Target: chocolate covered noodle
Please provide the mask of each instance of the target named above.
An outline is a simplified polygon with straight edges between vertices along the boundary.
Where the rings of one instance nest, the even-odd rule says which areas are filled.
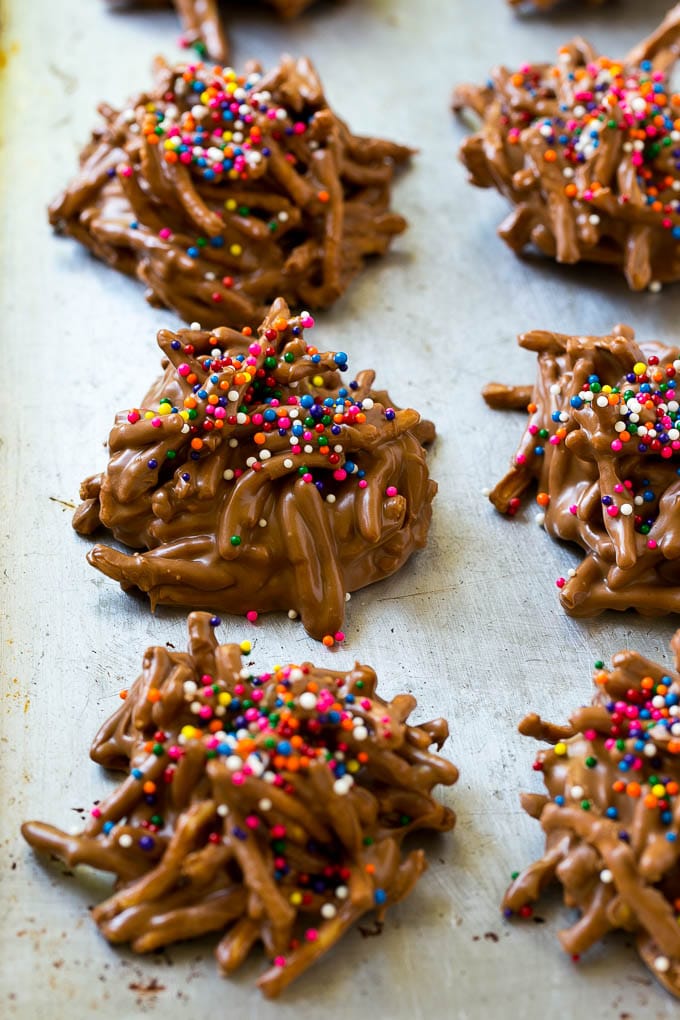
[[[489,498],[500,512],[515,515],[525,492],[535,484],[542,522],[549,536],[579,545],[586,555],[578,568],[557,579],[562,605],[571,615],[593,616],[607,609],[634,609],[646,616],[680,612],[680,424],[677,382],[680,377],[680,351],[659,343],[637,343],[629,326],[616,326],[610,336],[571,336],[537,330],[519,337],[521,346],[538,353],[538,375],[534,388],[490,384],[483,394],[492,407],[528,409],[529,421],[508,473],[493,489]]]
[[[238,613],[254,620],[262,612],[280,609],[300,618],[310,634],[328,644],[343,640],[345,605],[349,593],[395,573],[427,539],[436,484],[430,479],[422,444],[432,441],[435,428],[413,409],[399,410],[385,391],[373,389],[374,372],[366,371],[342,381],[349,364],[345,352],[323,353],[306,341],[305,330],[314,324],[308,313],[292,318],[283,300],[275,301],[256,338],[249,326],[239,333],[229,329],[160,331],[157,341],[167,359],[165,372],[138,406],[119,414],[109,437],[110,460],[104,472],[86,479],[80,490],[84,501],[74,516],[75,530],[88,535],[103,525],[118,540],[139,551],[130,554],[97,544],[87,556],[93,565],[126,587],[148,592],[151,602]]]
[[[495,68],[486,86],[461,85],[454,93],[454,109],[469,109],[481,119],[481,129],[464,142],[460,154],[474,186],[498,189],[514,207],[498,233],[517,254],[531,248],[562,263],[597,262],[620,268],[632,290],[659,289],[663,283],[680,280],[680,96],[671,89],[670,75],[680,50],[680,5],[675,6],[658,29],[620,61],[601,56],[581,37],[562,47],[554,63],[525,64],[518,69]]]
[[[308,59],[284,58],[276,69],[263,74],[253,64],[246,74],[189,62],[171,67],[157,60],[155,83],[120,111],[104,103],[99,107],[104,123],[83,151],[77,176],[50,207],[50,221],[58,233],[74,237],[110,266],[144,282],[149,303],[174,309],[187,323],[198,321],[203,327],[259,325],[273,299],[282,295],[293,307],[326,308],[339,298],[370,256],[385,254],[394,236],[404,231],[407,222],[389,208],[394,165],[408,160],[411,150],[389,141],[356,136],[326,103],[320,80]]]
[[[21,831],[34,848],[60,857],[70,866],[86,864],[116,875],[115,891],[92,911],[103,936],[143,954],[178,941],[214,933],[218,966],[227,974],[239,967],[255,946],[262,946],[271,963],[257,983],[265,995],[274,997],[325,953],[365,914],[375,911],[378,918],[409,893],[426,867],[425,850],[400,848],[405,835],[421,830],[447,831],[454,827],[455,815],[431,796],[435,784],[453,785],[458,775],[454,766],[428,749],[445,741],[449,731],[444,719],[414,726],[407,721],[417,702],[405,693],[386,703],[376,692],[376,673],[358,664],[346,673],[305,664],[280,666],[258,676],[244,664],[238,644],[218,645],[213,630],[218,621],[203,612],[189,616],[189,650],[185,654],[158,647],[147,650],[142,671],[120,708],[95,737],[91,756],[99,763],[128,773],[116,791],[95,806],[83,832],[74,836],[41,822],[27,822]]]
[[[680,680],[679,674],[628,650],[615,655],[610,672],[596,662],[596,693],[591,705],[577,709],[565,727],[544,722],[536,714],[525,717],[519,731],[553,746],[538,752],[533,770],[541,772],[547,793],[522,795],[522,807],[539,822],[546,835],[545,855],[516,876],[502,902],[507,915],[531,916],[531,905],[553,882],[562,885],[565,904],[578,911],[578,919],[558,935],[563,949],[577,959],[615,928],[634,934],[639,955],[656,978],[673,994],[680,997]],[[677,660],[680,649],[680,630],[672,641]]]

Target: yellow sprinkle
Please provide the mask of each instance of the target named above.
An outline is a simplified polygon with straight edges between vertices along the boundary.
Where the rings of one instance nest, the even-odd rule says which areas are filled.
[[[146,411],[144,415],[145,419],[149,420],[150,419],[154,417],[154,412],[148,411]]]
[[[182,727],[181,735],[187,739],[191,739],[195,736],[197,732],[195,728],[191,725],[186,725]]]
[[[655,784],[652,788],[651,792],[655,796],[659,798],[663,797],[666,792],[665,787],[661,784]]]
[[[296,906],[302,903],[303,898],[301,892],[295,892],[290,895],[290,903]]]
[[[179,413],[181,418],[185,421],[189,421],[189,414],[188,410],[184,409],[186,410],[181,410]]]
[[[612,391],[612,387],[609,385],[603,385],[602,388],[602,392],[608,394]]]
[[[230,253],[235,256],[240,256],[242,253],[242,247],[238,244],[232,244],[230,247]]]
[[[313,377],[312,381],[314,385],[318,387],[322,386],[324,381],[322,376],[318,375],[317,375]]]
[[[224,202],[226,211],[232,211],[237,208],[237,204],[234,199],[230,199]]]
[[[158,415],[166,415],[170,414],[171,410],[171,406],[165,403],[164,403],[159,406],[158,411]]]
[[[240,643],[240,650],[245,654],[249,653],[252,649],[252,645],[250,641],[245,640]]]
[[[359,762],[355,760],[351,760],[347,765],[347,770],[351,773],[355,773],[359,770],[360,766]]]
[[[554,747],[554,751],[556,755],[561,756],[567,754],[567,745],[563,742],[558,742]]]
[[[218,701],[220,705],[227,706],[231,703],[232,699],[232,695],[227,692],[220,692],[218,696]]]
[[[155,103],[151,102],[150,102],[145,105],[146,112],[154,112],[156,109]]]
[[[641,375],[645,373],[647,367],[643,362],[638,362],[633,366],[633,370],[636,375]]]

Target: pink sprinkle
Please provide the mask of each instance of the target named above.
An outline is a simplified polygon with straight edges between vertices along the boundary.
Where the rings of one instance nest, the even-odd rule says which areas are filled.
[[[398,491],[396,487],[394,486],[388,486],[386,489],[386,495],[389,497],[393,497],[397,495]]]
[[[333,476],[335,480],[339,481],[343,481],[347,478],[347,474],[346,470],[342,468],[338,468],[333,472]]]
[[[648,548],[653,550],[657,548],[657,542],[653,539],[649,539],[647,542],[647,546]]]
[[[561,577],[556,580],[556,586],[560,589],[561,589],[565,586],[566,582],[566,580],[562,577]]]
[[[100,808],[96,807],[93,807],[90,812],[92,817],[97,818],[97,819],[101,817],[101,812]]]
[[[183,363],[178,366],[177,372],[184,377],[189,375],[191,370],[189,364]]]
[[[133,411],[128,414],[127,418],[130,423],[135,423],[140,420],[140,415],[137,411]]]
[[[359,488],[364,489],[367,487],[368,483],[365,479],[361,479],[358,484]]]
[[[286,958],[279,955],[274,958],[274,966],[282,968],[286,966]]]
[[[165,227],[159,231],[159,238],[166,240],[172,238],[172,233],[169,228]]]
[[[246,613],[246,617],[249,622],[254,623],[258,620],[258,614],[256,610],[251,610]]]
[[[576,515],[578,511],[578,509],[577,505],[573,504],[569,507],[569,511],[572,515]]]
[[[526,456],[523,454],[518,454],[515,459],[516,464],[520,465],[525,463],[526,461]]]
[[[335,631],[334,637],[335,641],[339,642],[343,642],[345,639],[345,633],[341,631],[337,631],[336,633]]]

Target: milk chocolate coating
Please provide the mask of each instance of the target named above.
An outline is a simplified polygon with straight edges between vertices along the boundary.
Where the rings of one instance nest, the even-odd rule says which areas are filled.
[[[149,594],[153,606],[164,603],[236,613],[295,610],[312,637],[334,636],[343,624],[346,594],[398,571],[414,550],[426,544],[436,484],[430,479],[422,443],[432,441],[435,428],[415,411],[394,409],[386,392],[373,390],[374,372],[364,371],[344,387],[338,366],[346,367],[346,354],[319,354],[303,337],[307,317],[291,318],[286,304],[278,299],[260,329],[259,341],[228,329],[160,331],[157,340],[167,359],[165,372],[143,400],[141,409],[119,413],[109,439],[110,461],[104,473],[84,480],[73,525],[83,535],[102,525],[127,546],[148,551],[129,555],[99,544],[88,555],[89,562],[127,588],[134,586]]]
[[[188,653],[153,647],[146,652],[142,671],[122,705],[96,736],[90,755],[97,763],[129,773],[117,790],[96,806],[82,834],[72,836],[42,822],[25,822],[21,832],[33,848],[60,856],[68,865],[87,864],[117,876],[115,893],[92,911],[103,936],[143,954],[177,941],[215,932],[220,937],[215,956],[223,972],[235,970],[259,941],[272,963],[257,983],[266,996],[274,997],[321,956],[364,914],[375,909],[381,920],[388,907],[408,894],[426,867],[424,849],[400,850],[403,837],[418,830],[450,831],[456,815],[431,796],[435,784],[453,785],[457,768],[428,749],[441,746],[449,734],[443,719],[412,727],[407,721],[417,702],[411,695],[401,694],[388,703],[377,695],[375,672],[358,664],[348,673],[310,665],[281,667],[257,677],[243,664],[238,644],[218,645],[208,613],[190,614]]]
[[[518,254],[530,247],[564,264],[584,260],[620,267],[633,291],[680,279],[680,150],[676,126],[680,113],[680,98],[673,91],[668,77],[680,51],[680,7],[675,6],[658,30],[630,52],[619,65],[599,55],[580,37],[560,49],[556,63],[530,64],[515,73],[496,67],[485,87],[462,85],[454,91],[454,110],[471,109],[481,119],[481,129],[464,142],[459,153],[474,186],[495,188],[515,207],[499,229],[499,235]]]
[[[405,230],[406,220],[389,210],[394,165],[408,160],[411,150],[385,140],[355,136],[327,105],[318,76],[308,59],[283,58],[278,68],[262,75],[253,63],[246,75],[193,62],[172,67],[157,59],[155,85],[120,112],[105,104],[99,107],[105,122],[82,152],[80,173],[50,208],[50,221],[59,233],[71,235],[109,265],[146,283],[148,302],[173,309],[187,322],[199,321],[206,329],[221,325],[257,327],[271,302],[281,294],[292,306],[327,307],[339,297],[370,256],[385,253],[395,235]]]
[[[648,616],[680,611],[680,437],[676,380],[680,371],[679,350],[659,343],[636,344],[632,328],[620,325],[608,337],[568,336],[539,330],[520,336],[520,345],[538,354],[538,376],[529,402],[529,422],[508,473],[490,493],[491,502],[503,513],[516,514],[525,491],[536,481],[546,530],[551,537],[578,544],[586,553],[585,559],[567,579],[559,579],[562,606],[573,616],[593,616],[606,609],[634,609]],[[527,407],[528,387],[512,388],[493,383],[483,393],[489,405],[497,407]]]
[[[565,904],[579,910],[579,920],[558,935],[564,950],[578,957],[615,928],[635,933],[638,952],[655,977],[673,994],[680,997],[680,676],[630,650],[614,656],[612,671],[598,671],[595,676],[597,692],[591,705],[577,710],[566,727],[544,723],[537,715],[528,715],[519,726],[522,733],[555,746],[539,752],[534,767],[543,777],[548,795],[524,794],[521,799],[524,809],[540,822],[547,838],[544,856],[521,872],[506,891],[503,906],[507,913],[522,912],[555,880],[563,886]],[[680,630],[671,642],[677,661],[680,653]]]
[[[128,7],[161,8],[174,5],[181,19],[183,28],[183,41],[218,63],[224,64],[229,58],[229,43],[220,18],[220,10],[231,6],[231,4],[220,4],[218,0],[109,0],[111,6],[123,8]],[[281,18],[290,19],[297,17],[316,0],[264,0],[268,5],[273,8]]]

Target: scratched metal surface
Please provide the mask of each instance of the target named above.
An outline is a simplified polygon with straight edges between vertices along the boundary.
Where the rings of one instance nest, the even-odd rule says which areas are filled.
[[[518,790],[537,784],[530,767],[534,748],[516,734],[516,720],[530,708],[558,721],[589,696],[591,662],[627,645],[664,657],[674,624],[612,615],[588,623],[569,621],[559,609],[553,580],[574,558],[545,539],[528,513],[511,523],[496,517],[480,493],[502,473],[523,421],[485,411],[477,392],[485,380],[527,381],[533,374],[532,358],[515,348],[514,334],[529,327],[598,332],[627,319],[645,336],[677,337],[680,287],[655,295],[631,295],[619,279],[595,270],[566,270],[517,262],[494,236],[504,205],[495,195],[469,190],[453,155],[463,132],[448,116],[447,97],[455,81],[483,79],[489,65],[551,55],[562,40],[580,30],[617,56],[660,19],[666,0],[630,0],[590,14],[575,4],[550,18],[512,16],[500,0],[349,0],[321,5],[288,28],[243,3],[232,33],[236,62],[255,54],[269,65],[280,51],[309,52],[319,64],[330,98],[357,130],[381,132],[420,147],[420,155],[398,185],[394,203],[413,223],[390,257],[370,269],[336,308],[319,317],[318,344],[350,351],[352,367],[373,366],[401,404],[411,403],[436,420],[439,434],[431,465],[440,487],[429,547],[396,577],[352,598],[345,647],[332,660],[345,668],[355,656],[377,667],[384,693],[416,692],[420,718],[444,713],[453,725],[447,751],[461,767],[461,781],[446,797],[459,814],[454,835],[431,840],[431,869],[409,900],[392,911],[379,939],[352,933],[275,1005],[262,1000],[252,984],[264,961],[256,958],[228,983],[216,975],[210,938],[143,959],[107,946],[87,916],[102,887],[92,876],[79,880],[36,860],[17,835],[21,820],[36,817],[69,827],[112,783],[86,756],[90,739],[136,671],[147,644],[185,641],[182,613],[162,610],[156,615],[89,568],[68,519],[81,477],[104,465],[104,443],[114,411],[138,401],[158,366],[154,330],[175,318],[146,308],[140,287],[93,261],[75,243],[51,237],[44,207],[71,173],[101,98],[117,102],[146,82],[153,52],[179,55],[173,14],[113,16],[99,0],[5,0],[2,48],[2,341],[0,478],[2,562],[1,846],[2,918],[0,1014],[10,1017],[128,1018],[143,1012],[173,1019],[209,1010],[254,1018],[454,1017],[475,1020],[505,1015],[671,1018],[678,1006],[655,985],[623,938],[612,938],[574,969],[554,938],[565,912],[556,899],[538,909],[546,923],[506,925],[497,906],[510,871],[533,858],[542,848],[538,826],[519,812]],[[221,630],[222,639],[253,637],[253,660],[263,668],[281,659],[330,659],[297,625],[275,615],[254,628],[232,619]]]

